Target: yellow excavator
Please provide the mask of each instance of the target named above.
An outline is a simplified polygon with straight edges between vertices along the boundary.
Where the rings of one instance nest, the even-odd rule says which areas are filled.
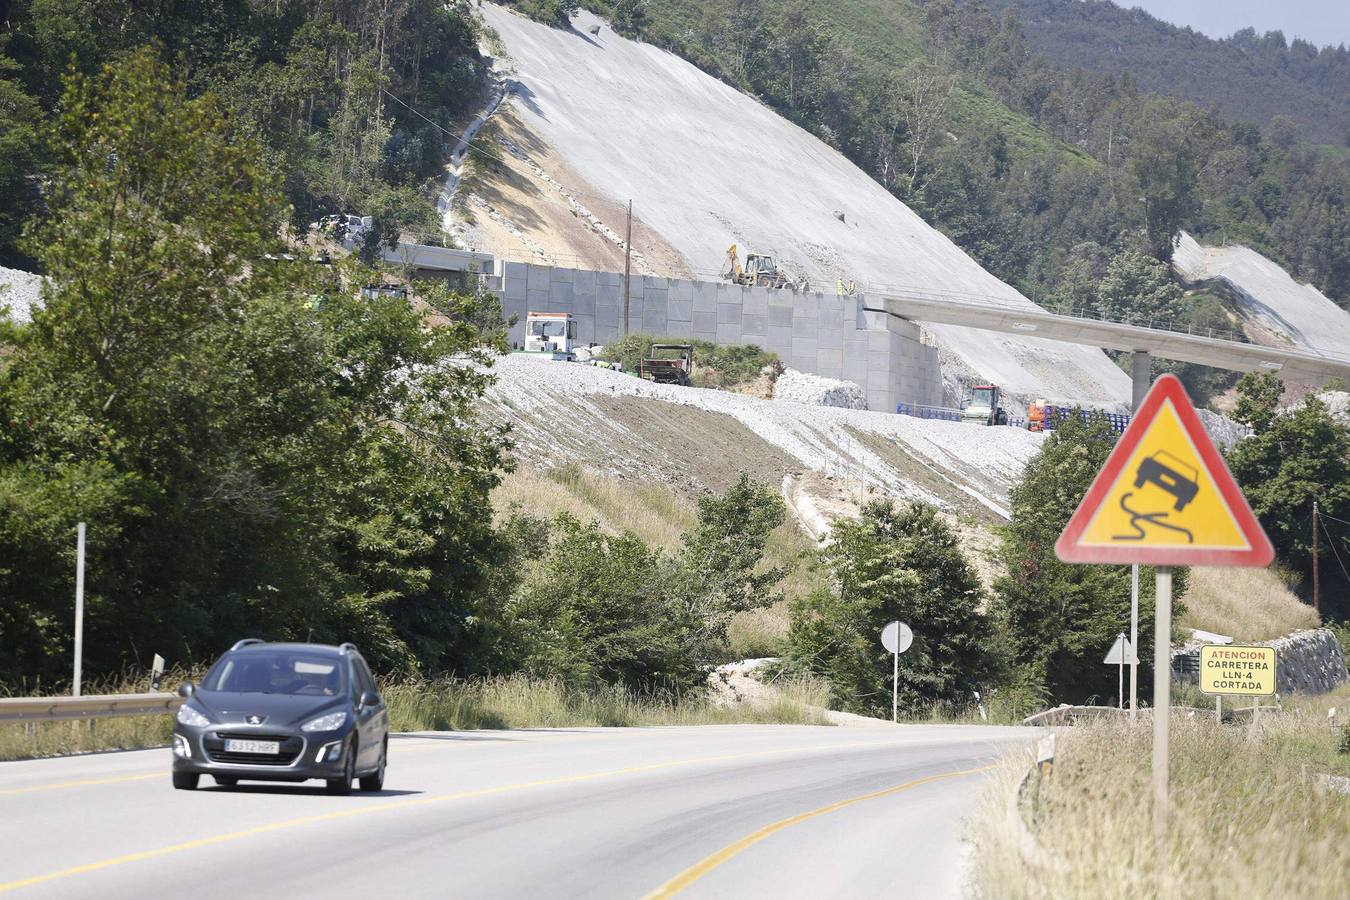
[[[728,249],[721,275],[739,285],[778,288],[790,286],[786,276],[771,256],[747,252],[745,267],[740,265],[737,245],[733,243]]]

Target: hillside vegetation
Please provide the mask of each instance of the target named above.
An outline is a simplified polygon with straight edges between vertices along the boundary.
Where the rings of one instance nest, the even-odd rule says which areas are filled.
[[[1279,142],[1301,137],[1314,142],[1344,145],[1350,142],[1350,53],[1344,45],[1319,47],[1299,38],[1287,41],[1282,31],[1259,34],[1252,28],[1243,28],[1224,39],[1212,39],[1189,28],[1173,26],[1122,0],[1118,3],[1093,0],[987,0],[993,10],[1009,9],[1019,18],[1030,48],[1062,65],[1099,72],[1130,73],[1142,89],[1189,99],[1203,106],[1215,105],[1226,118],[1256,124]]]
[[[449,150],[443,129],[477,102],[485,70],[477,51],[478,29],[466,0],[410,0],[331,3],[324,0],[287,0],[275,3],[217,0],[144,4],[115,0],[18,0],[0,21],[0,261],[33,266],[39,253],[17,245],[22,226],[44,210],[43,187],[60,166],[51,128],[67,70],[88,75],[146,45],[184,81],[189,96],[215,95],[233,130],[252,136],[260,145],[259,161],[282,185],[293,225],[301,229],[328,212],[354,212],[377,216],[376,236],[389,240],[401,229],[435,230],[435,210],[423,186],[438,175]]]

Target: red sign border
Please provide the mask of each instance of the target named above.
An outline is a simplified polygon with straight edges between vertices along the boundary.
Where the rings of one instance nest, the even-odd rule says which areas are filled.
[[[1165,374],[1156,381],[1055,544],[1055,554],[1061,561],[1073,563],[1122,564],[1136,563],[1159,566],[1268,566],[1274,558],[1273,547],[1200,420],[1183,385],[1174,375]],[[1190,549],[1183,546],[1150,548],[1134,546],[1108,547],[1084,546],[1077,543],[1166,400],[1171,400],[1178,416],[1249,545],[1248,549]]]

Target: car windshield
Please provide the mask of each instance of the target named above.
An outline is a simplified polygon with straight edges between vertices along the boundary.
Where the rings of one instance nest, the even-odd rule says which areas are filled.
[[[334,657],[292,652],[254,651],[226,655],[208,674],[201,687],[209,691],[324,696],[334,696],[343,690],[342,668]]]
[[[975,389],[972,394],[971,406],[983,406],[989,406],[991,402],[992,390],[985,388],[980,389]]]

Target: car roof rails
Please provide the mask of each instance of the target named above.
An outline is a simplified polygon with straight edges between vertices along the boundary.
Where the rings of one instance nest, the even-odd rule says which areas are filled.
[[[340,652],[354,652],[359,654],[359,651],[355,644],[350,642],[344,642],[339,647]]]
[[[255,638],[247,638],[237,641],[231,648],[232,651],[237,650],[250,645],[266,643],[263,640]]]

